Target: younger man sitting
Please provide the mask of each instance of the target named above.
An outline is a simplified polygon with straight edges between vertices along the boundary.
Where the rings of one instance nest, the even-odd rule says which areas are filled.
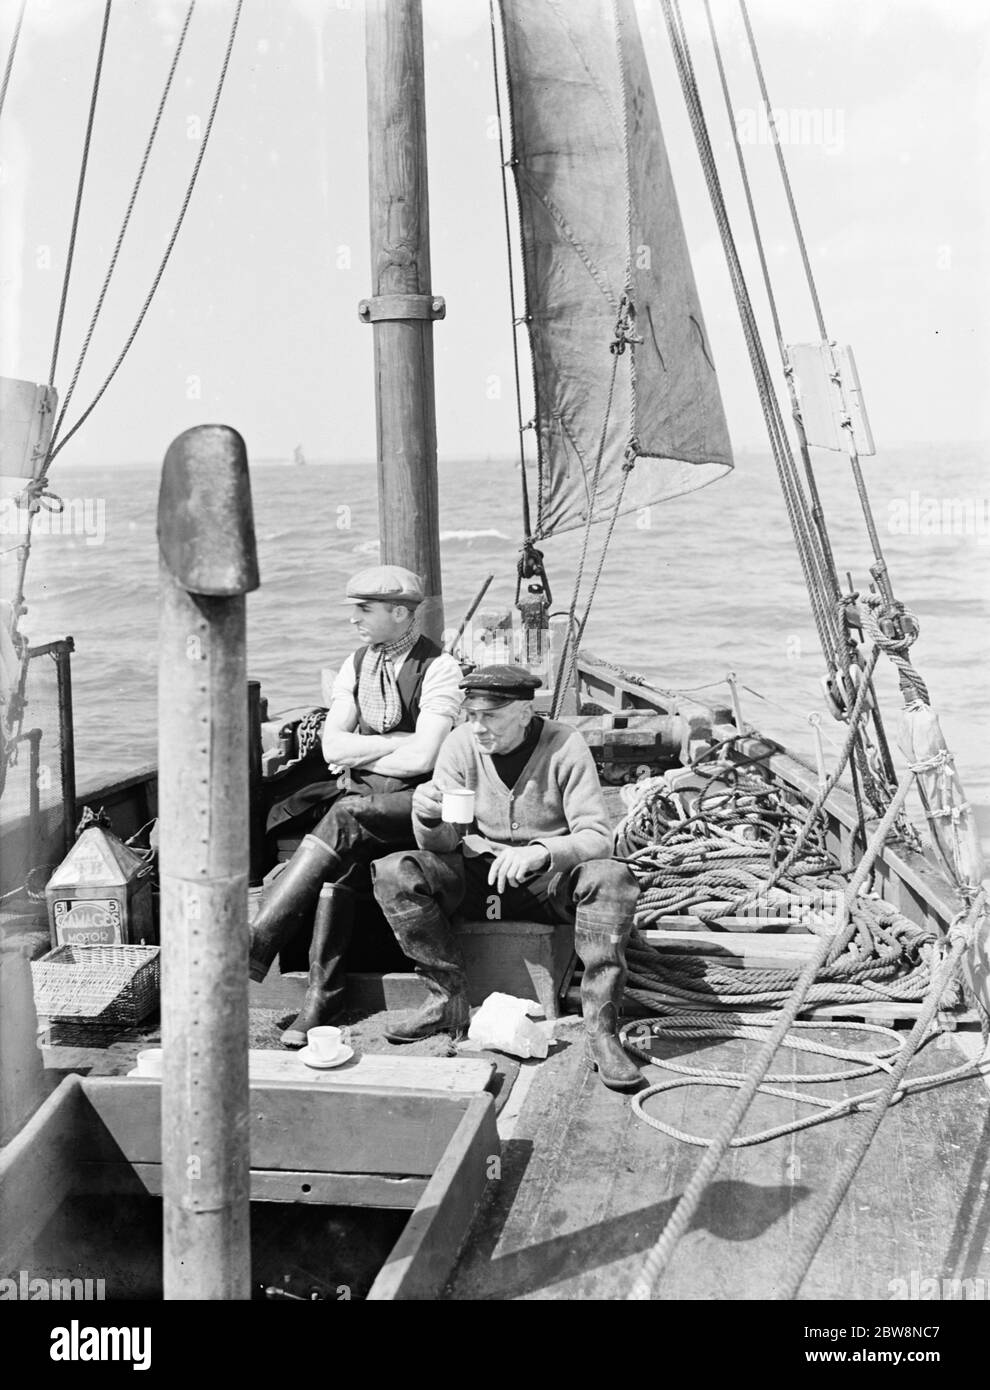
[[[369,865],[377,857],[414,842],[411,821],[412,788],[430,775],[440,745],[460,712],[460,665],[415,628],[415,612],[425,595],[420,577],[402,567],[387,565],[364,570],[348,582],[345,601],[355,607],[350,620],[366,644],[346,660],[337,677],[322,733],[323,777],[282,800],[268,816],[268,831],[306,830],[301,844],[273,886],[251,928],[250,978],[262,981],[276,955],[308,922],[314,921],[309,963],[309,986],[302,1011],[280,1038],[285,1047],[303,1048],[308,1029],[333,1022],[344,1004],[344,956],[351,937],[355,914],[354,892],[370,888]],[[325,882],[334,884],[333,894],[320,894]]]

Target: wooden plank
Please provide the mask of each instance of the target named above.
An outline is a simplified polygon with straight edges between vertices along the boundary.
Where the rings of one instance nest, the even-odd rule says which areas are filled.
[[[0,947],[0,1140],[16,1132],[43,1101],[48,1092],[41,1053],[37,1045],[37,1022],[33,997],[31,965],[18,951]]]
[[[708,932],[712,921],[726,932],[743,933],[750,932],[752,928],[762,926],[775,927],[779,934],[807,934],[807,926],[803,919],[778,916],[757,917],[748,915],[744,917],[736,916],[724,916],[703,919],[690,914],[676,915],[662,916],[665,927],[695,933]]]
[[[259,1169],[427,1175],[433,1172],[472,1097],[434,1092],[402,1092],[282,1082],[250,1087],[251,1165]],[[124,1158],[133,1163],[158,1163],[161,1155],[160,1083],[152,1078],[84,1078],[81,1086],[103,1124],[98,1158]]]
[[[398,1012],[417,1009],[429,1000],[428,989],[423,977],[410,972],[364,973],[348,973],[347,982],[347,1003],[349,1008],[370,1013],[386,1010]]]
[[[372,1013],[384,1010],[415,1010],[428,1001],[428,990],[423,978],[411,972],[348,972],[346,1001],[348,1009]],[[273,967],[264,983],[251,982],[249,989],[249,1008],[284,1009],[286,1013],[298,1013],[302,1006],[308,985],[308,974],[301,972],[280,973]]]
[[[395,1177],[376,1174],[265,1170],[252,1169],[250,1176],[250,1200],[298,1204],[356,1206],[404,1210],[413,1210],[427,1189],[427,1177]],[[78,1180],[73,1191],[90,1195],[125,1194],[139,1189],[153,1196],[162,1196],[162,1165],[105,1161],[80,1163]]]
[[[40,1233],[72,1187],[76,1176],[76,1161],[84,1131],[90,1120],[79,1077],[72,1076],[65,1079],[0,1154],[0,1273],[17,1268],[21,1257]]]
[[[488,1095],[471,1100],[455,1133],[403,1233],[368,1293],[368,1300],[426,1300],[438,1298],[468,1234],[490,1179],[500,1170],[492,1168],[493,1162],[500,1161],[500,1143],[496,1130],[493,1099]]]
[[[917,1003],[894,1001],[882,1001],[874,1003],[816,1005],[800,1012],[799,1016],[802,1020],[815,1019],[859,1019],[882,1024],[889,1024],[899,1021],[917,1019],[923,1005]]]
[[[263,1171],[251,1169],[251,1201],[259,1201],[369,1207],[412,1211],[422,1199],[430,1181],[425,1177],[404,1176],[400,1177],[358,1173],[328,1173]]]
[[[979,1009],[985,1021],[990,1021],[990,914],[984,920],[981,929],[976,933],[972,945],[962,960],[962,975],[969,1002],[974,1003]]]
[[[356,1056],[339,1068],[320,1070],[306,1066],[298,1053],[251,1048],[248,1053],[250,1081],[311,1083],[321,1089],[356,1087],[380,1087],[390,1089],[470,1094],[485,1092],[495,1071],[494,1063],[486,1060],[462,1057],[444,1058],[367,1053]],[[128,1076],[150,1079],[161,1078],[161,1049],[150,1049],[141,1055],[139,1066],[130,1072]]]
[[[701,931],[686,933],[648,928],[639,935],[662,954],[679,954],[717,958],[722,965],[744,968],[786,968],[803,965],[817,948],[818,938],[811,934],[727,933]]]
[[[798,1015],[803,1019],[813,1018],[828,1019],[858,1019],[885,1024],[913,1022],[921,1012],[922,1004],[913,1002],[883,1001],[875,1003],[818,1005]],[[981,1023],[979,1010],[962,1008],[944,1013],[942,1017],[947,1028],[977,1026]]]
[[[128,794],[136,792],[145,796],[150,796],[153,786],[157,791],[158,768],[156,763],[148,763],[123,776],[109,781],[100,776],[92,777],[77,785],[77,807],[80,813],[84,805],[97,802],[102,804],[122,802],[128,799]]]

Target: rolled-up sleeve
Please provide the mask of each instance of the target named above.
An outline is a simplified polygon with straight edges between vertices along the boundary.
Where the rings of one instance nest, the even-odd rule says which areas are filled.
[[[452,724],[456,723],[460,715],[463,693],[458,686],[462,676],[462,670],[456,659],[447,653],[442,653],[428,667],[425,673],[419,701],[420,712],[439,715],[450,719]]]
[[[341,698],[352,698],[356,680],[353,654],[347,657],[334,678],[331,693],[331,702]]]

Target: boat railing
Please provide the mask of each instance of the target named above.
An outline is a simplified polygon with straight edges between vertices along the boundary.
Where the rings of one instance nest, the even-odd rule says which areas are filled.
[[[29,648],[18,696],[23,715],[14,731],[5,730],[5,773],[0,794],[0,830],[3,840],[1,892],[5,895],[13,888],[22,884],[28,872],[38,864],[58,862],[71,844],[75,828],[76,790],[71,675],[72,637],[66,637]]]

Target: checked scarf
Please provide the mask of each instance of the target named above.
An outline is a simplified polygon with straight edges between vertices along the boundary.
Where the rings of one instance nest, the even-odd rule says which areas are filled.
[[[394,663],[409,652],[417,640],[417,632],[411,630],[393,642],[370,645],[361,664],[358,686],[357,701],[363,720],[370,728],[382,733],[390,732],[401,721],[402,709]]]

